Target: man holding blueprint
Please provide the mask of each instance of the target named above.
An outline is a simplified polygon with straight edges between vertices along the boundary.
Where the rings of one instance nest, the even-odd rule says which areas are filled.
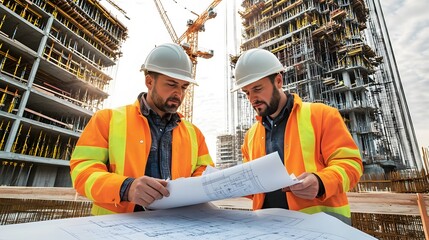
[[[152,203],[149,207],[151,209],[165,209],[203,203],[216,200],[238,197],[253,194],[272,191],[283,187],[292,185],[300,182],[293,176],[289,176],[283,166],[277,153],[273,153],[262,157],[258,160],[239,165],[226,169],[216,171],[209,173],[204,173],[202,176],[189,178],[180,178],[169,182],[167,186],[171,196],[163,198]]]
[[[303,102],[299,96],[283,90],[285,68],[272,52],[262,49],[252,49],[243,53],[238,60],[235,67],[235,86],[233,91],[240,90],[245,93],[257,114],[257,121],[247,132],[242,146],[243,162],[253,161],[269,153],[278,152],[282,162],[290,174],[295,174],[302,182],[289,187],[285,185],[273,191],[252,195],[253,203],[253,209],[274,208],[284,208],[309,213],[326,212],[349,224],[351,215],[346,193],[348,190],[353,188],[359,180],[363,170],[362,162],[359,150],[348,130],[338,110],[320,103],[311,103]]]

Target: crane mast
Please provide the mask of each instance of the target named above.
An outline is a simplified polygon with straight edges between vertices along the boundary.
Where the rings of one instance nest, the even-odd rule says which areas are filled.
[[[214,8],[223,0],[215,0],[208,6],[206,10],[201,13],[195,20],[188,20],[187,26],[188,26],[187,30],[178,38],[177,35],[172,25],[160,0],[154,0],[155,4],[164,24],[168,31],[173,42],[181,45],[184,49],[190,58],[193,64],[192,69],[192,78],[195,79],[196,73],[197,57],[202,57],[207,59],[213,57],[213,50],[205,51],[198,49],[198,33],[201,31],[205,31],[204,25],[206,21],[212,18],[216,17],[216,13],[214,12]],[[191,84],[188,88],[183,102],[180,108],[179,107],[179,112],[183,114],[186,120],[192,121],[193,109],[194,85]]]
[[[129,21],[130,19],[127,15],[126,11],[116,4],[114,1],[110,0],[106,0],[108,3],[124,15],[124,17],[128,19]]]
[[[168,31],[173,42],[178,43],[179,43],[177,34],[176,33],[172,25],[160,0],[154,0],[157,9],[161,16],[161,18]]]

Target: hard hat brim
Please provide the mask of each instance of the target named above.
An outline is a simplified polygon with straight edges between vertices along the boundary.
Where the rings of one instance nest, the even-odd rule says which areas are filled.
[[[246,86],[256,82],[260,80],[273,74],[278,73],[284,72],[284,67],[281,66],[281,67],[271,69],[270,71],[263,73],[262,72],[262,76],[257,76],[261,74],[256,74],[255,73],[256,77],[249,76],[250,80],[241,81],[241,82],[237,84],[232,88],[231,92],[234,92]]]
[[[243,87],[244,87],[244,84],[240,84],[235,86],[230,90],[231,93],[235,92],[239,90]]]
[[[177,74],[167,70],[163,69],[159,69],[158,67],[152,66],[143,66],[142,69],[147,71],[154,72],[168,76],[172,78],[184,81],[186,81],[197,86],[199,86],[195,79],[185,76],[182,74]]]
[[[186,81],[197,86],[199,86],[195,79],[189,78],[190,77],[185,77],[182,75],[177,75],[173,73],[160,73],[165,75],[179,80]]]

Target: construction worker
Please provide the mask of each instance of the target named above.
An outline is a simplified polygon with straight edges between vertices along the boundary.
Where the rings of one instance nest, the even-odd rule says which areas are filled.
[[[112,109],[106,109],[96,112],[87,125],[81,135],[73,152],[70,162],[72,181],[77,192],[93,201],[92,215],[97,215],[138,211],[143,210],[155,200],[170,196],[167,189],[168,179],[201,175],[208,164],[214,166],[203,135],[196,126],[182,118],[181,114],[176,112],[183,100],[188,86],[196,83],[191,74],[192,66],[190,59],[181,46],[176,44],[164,44],[156,47],[149,53],[142,68],[145,74],[145,81],[148,91],[139,94],[134,104]]]
[[[232,91],[240,89],[244,92],[257,114],[257,121],[247,132],[242,146],[243,162],[251,161],[269,153],[277,151],[289,174],[293,174],[303,182],[272,192],[251,195],[254,210],[266,208],[281,208],[310,213],[324,212],[332,215],[349,224],[351,215],[346,192],[354,187],[362,174],[363,168],[360,153],[337,109],[333,108],[321,103],[304,103],[297,94],[292,94],[282,90],[284,67],[274,54],[266,50],[260,49],[252,49],[243,53],[238,59],[235,69],[235,86]]]

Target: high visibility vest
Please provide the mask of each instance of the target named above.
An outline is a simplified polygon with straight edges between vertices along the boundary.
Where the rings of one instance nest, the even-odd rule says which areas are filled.
[[[285,131],[284,148],[284,163],[289,174],[300,175],[304,172],[314,173],[318,175],[324,184],[325,190],[324,196],[312,200],[300,199],[288,191],[287,195],[289,209],[309,213],[326,212],[339,217],[350,218],[351,214],[346,194],[348,190],[356,185],[362,173],[362,163],[359,151],[337,110],[322,104],[304,103],[298,96],[294,94],[294,106],[288,120]],[[251,161],[260,157],[266,155],[265,144],[265,129],[261,122],[261,118],[257,117],[259,121],[252,126],[246,134],[242,148],[244,162]],[[262,193],[253,195],[253,210],[261,209],[266,195]]]
[[[107,109],[99,111],[92,117],[79,139],[71,158],[70,162],[73,184],[77,191],[93,201],[92,214],[97,215],[126,212],[133,212],[134,204],[120,201],[119,191],[124,180],[128,177],[137,178],[144,175],[145,169],[151,146],[151,135],[148,120],[140,114],[140,105],[137,100],[135,104],[113,109]],[[171,173],[172,179],[201,175],[207,165],[213,165],[203,136],[199,129],[189,122],[183,119],[172,133],[172,146]]]

